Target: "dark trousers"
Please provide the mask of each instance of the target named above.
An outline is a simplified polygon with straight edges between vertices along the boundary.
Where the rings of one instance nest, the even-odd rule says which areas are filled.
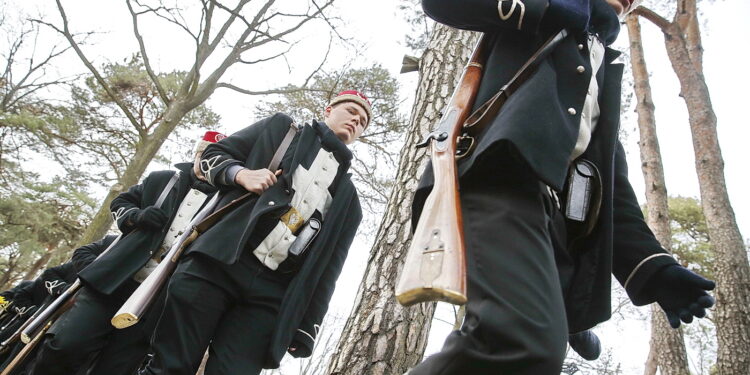
[[[460,193],[467,258],[467,313],[462,327],[448,336],[440,353],[431,356],[411,371],[409,375],[515,374],[558,375],[564,360],[568,333],[561,283],[556,265],[556,256],[566,262],[556,252],[564,251],[565,237],[564,221],[544,186],[531,176],[517,173],[502,179],[490,176],[462,180]]]
[[[251,253],[247,252],[236,265],[229,266],[215,262],[199,255],[186,258],[178,267],[170,281],[165,307],[154,334],[152,345],[153,358],[141,374],[176,375],[195,374],[208,346],[209,356],[205,373],[213,375],[250,375],[260,373],[267,356],[268,347],[276,322],[277,316],[289,279],[263,266]]]
[[[49,335],[41,345],[30,375],[69,375],[81,371],[90,365],[89,374],[132,375],[143,361],[148,349],[149,330],[143,327],[151,318],[150,313],[137,325],[119,331],[111,325],[110,320],[124,302],[124,298],[103,295],[84,287],[77,296],[74,306],[60,318],[52,328],[53,334]]]

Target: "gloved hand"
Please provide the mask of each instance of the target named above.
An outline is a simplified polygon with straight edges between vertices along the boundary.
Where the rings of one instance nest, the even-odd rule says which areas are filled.
[[[649,299],[657,302],[665,313],[670,324],[674,328],[678,328],[681,322],[691,323],[694,316],[700,318],[705,317],[707,308],[713,307],[715,299],[706,292],[715,288],[715,282],[706,279],[678,264],[674,264],[665,267],[655,273],[644,286],[644,292]]]
[[[54,297],[59,296],[62,292],[66,290],[69,284],[60,280],[54,280],[52,281],[45,281],[45,287],[50,295]]]
[[[143,229],[161,229],[168,220],[169,218],[165,211],[160,208],[154,206],[150,206],[143,209],[133,210],[128,214],[127,220],[137,227]]]

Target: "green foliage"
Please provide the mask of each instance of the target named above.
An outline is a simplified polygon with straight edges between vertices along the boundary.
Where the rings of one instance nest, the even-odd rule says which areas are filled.
[[[35,173],[20,171],[15,165],[6,164],[4,175],[6,179],[0,187],[0,267],[5,273],[0,279],[0,284],[11,284],[20,279],[31,267],[34,262],[48,252],[54,252],[54,257],[49,261],[52,265],[68,259],[69,253],[78,240],[96,203],[90,199],[83,187],[71,181],[56,178],[49,182],[39,182],[39,176]]]
[[[683,265],[712,280],[715,274],[714,261],[715,256],[711,248],[707,225],[699,200],[687,197],[669,197],[670,224],[672,232],[672,251]]]

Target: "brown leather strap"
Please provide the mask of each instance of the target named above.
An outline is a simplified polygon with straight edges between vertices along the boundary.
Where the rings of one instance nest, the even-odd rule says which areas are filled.
[[[464,124],[464,129],[468,132],[473,135],[479,134],[488,121],[494,118],[504,103],[509,97],[531,74],[540,61],[549,54],[556,45],[568,35],[567,30],[563,29],[548,39],[524,64],[508,82],[492,97],[475,110],[467,119]]]
[[[248,192],[215,211],[195,226],[195,230],[199,234],[203,233],[210,228],[224,216],[255,193],[251,192]],[[299,129],[295,123],[291,123],[289,129],[274,155],[269,165],[268,169],[271,171],[277,170],[283,157],[292,141]]]

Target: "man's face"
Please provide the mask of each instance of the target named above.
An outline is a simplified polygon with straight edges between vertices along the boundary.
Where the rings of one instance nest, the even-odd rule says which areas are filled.
[[[615,11],[619,17],[623,17],[638,6],[641,0],[605,0]]]
[[[368,122],[367,113],[363,107],[353,102],[343,102],[332,106],[326,107],[324,114],[325,118],[325,122],[341,141],[347,145],[353,143],[362,133],[366,127]]]

